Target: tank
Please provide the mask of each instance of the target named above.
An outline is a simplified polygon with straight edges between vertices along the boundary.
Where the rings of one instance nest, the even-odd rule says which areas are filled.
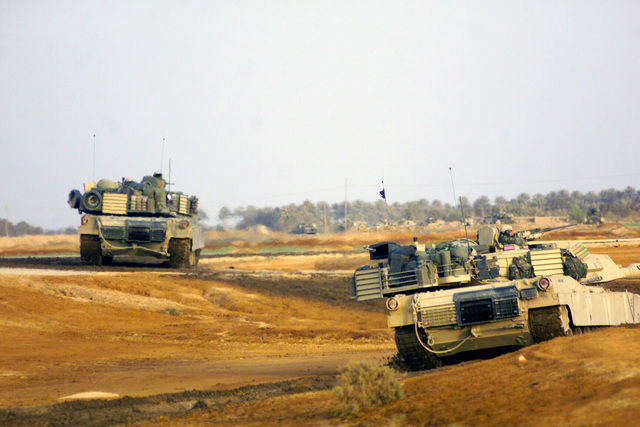
[[[129,178],[118,181],[103,179],[96,183],[84,183],[84,192],[74,189],[69,193],[68,204],[82,215],[79,229],[81,262],[88,265],[109,265],[115,256],[123,255],[136,256],[150,256],[167,260],[172,268],[189,268],[197,265],[204,242],[204,231],[197,221],[198,207],[198,198],[174,191],[167,191],[166,184],[159,171],[150,176],[144,176],[140,182],[136,182]]]
[[[617,266],[608,255],[590,254],[583,243],[543,242],[535,243],[528,239],[523,246],[499,243],[499,231],[490,225],[478,229],[477,240],[459,240],[444,242],[426,248],[414,239],[413,244],[402,246],[394,242],[382,242],[368,246],[370,263],[356,270],[350,282],[352,297],[360,301],[385,299],[388,313],[388,326],[394,329],[397,349],[408,368],[415,370],[429,369],[471,358],[518,348],[558,337],[582,333],[598,327],[640,323],[640,296],[627,292],[614,292],[604,289],[603,284],[621,278],[640,279],[640,264],[636,263],[625,267]],[[519,237],[532,239],[541,235],[544,229],[519,232]]]
[[[301,223],[292,228],[290,232],[292,234],[317,234],[318,232],[316,224],[306,223]]]
[[[605,222],[605,218],[600,216],[599,211],[597,208],[589,208],[587,215],[585,218],[584,222],[587,224],[602,224]]]

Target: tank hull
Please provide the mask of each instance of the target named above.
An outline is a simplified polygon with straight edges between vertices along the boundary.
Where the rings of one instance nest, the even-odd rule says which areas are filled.
[[[115,256],[125,255],[130,256],[148,256],[171,261],[177,257],[180,262],[172,262],[177,267],[192,267],[196,265],[201,250],[204,246],[204,229],[191,218],[175,217],[146,217],[124,216],[96,215],[87,214],[82,217],[82,225],[78,228],[81,241],[81,253],[84,264],[105,264],[105,260],[109,261]]]
[[[505,347],[521,347],[556,337],[572,335],[575,331],[590,328],[640,323],[640,296],[627,292],[609,292],[598,286],[586,287],[568,276],[551,276],[540,285],[542,278],[505,282],[439,291],[393,296],[394,303],[388,304],[397,308],[388,312],[388,326],[397,330],[412,329],[417,341],[424,349],[423,356],[432,355],[443,361],[461,353]],[[415,360],[413,344],[398,347],[399,354]]]

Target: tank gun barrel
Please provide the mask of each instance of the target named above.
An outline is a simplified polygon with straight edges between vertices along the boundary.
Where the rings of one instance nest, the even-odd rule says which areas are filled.
[[[520,237],[526,240],[533,240],[542,237],[543,234],[550,231],[571,227],[578,225],[576,224],[570,224],[556,227],[538,228],[519,231],[515,234]]]
[[[640,263],[635,263],[620,269],[621,275],[622,273],[622,278],[633,279],[640,279]]]

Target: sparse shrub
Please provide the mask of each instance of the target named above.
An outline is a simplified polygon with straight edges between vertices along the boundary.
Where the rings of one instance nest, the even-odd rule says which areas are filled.
[[[173,316],[177,316],[180,315],[180,314],[177,309],[176,309],[173,307],[166,307],[164,311],[165,313]]]
[[[351,361],[339,369],[338,383],[333,392],[340,402],[339,414],[344,415],[354,413],[368,407],[381,405],[394,400],[404,398],[404,393],[401,385],[397,380],[392,369],[385,366],[380,366],[371,362]]]
[[[234,298],[227,291],[214,288],[210,288],[205,294],[206,299],[211,303],[219,307],[224,308],[231,311],[236,311],[240,310]]]

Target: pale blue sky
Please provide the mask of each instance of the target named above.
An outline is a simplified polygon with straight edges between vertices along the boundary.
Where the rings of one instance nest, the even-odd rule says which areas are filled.
[[[66,204],[68,192],[93,178],[93,134],[96,139],[95,179],[139,178],[163,167],[179,190],[200,196],[202,208],[214,219],[222,206],[279,206],[304,200],[342,202],[347,178],[349,199],[378,200],[381,180],[385,181],[389,202],[425,199],[453,203],[449,166],[453,171],[457,194],[473,200],[482,195],[512,198],[525,191],[531,195],[564,189],[583,192],[640,185],[637,155],[640,130],[640,1],[17,1],[0,0],[0,178],[2,182],[0,218],[8,207],[11,222],[24,221],[50,229],[79,224],[79,215]]]

